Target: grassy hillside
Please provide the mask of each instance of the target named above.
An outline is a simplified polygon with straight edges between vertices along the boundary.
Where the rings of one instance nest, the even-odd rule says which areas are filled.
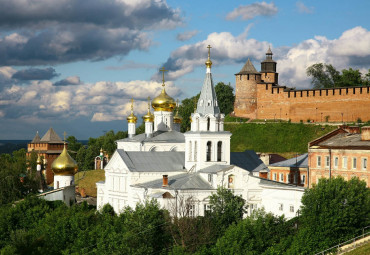
[[[358,248],[357,248],[354,250],[347,253],[349,255],[366,255],[370,254],[370,243],[368,243],[364,245]]]
[[[87,195],[90,196],[96,197],[97,195],[96,182],[100,181],[105,180],[105,174],[104,170],[92,170],[88,171],[78,172],[75,176],[76,184],[79,188],[80,189],[84,188]]]
[[[308,142],[313,140],[337,128],[336,126],[306,125],[299,123],[267,123],[265,124],[249,123],[243,124],[225,124],[225,130],[232,132],[231,141],[231,151],[234,152],[243,151],[248,149],[252,149],[258,152],[287,153],[292,152],[304,153],[307,151]]]

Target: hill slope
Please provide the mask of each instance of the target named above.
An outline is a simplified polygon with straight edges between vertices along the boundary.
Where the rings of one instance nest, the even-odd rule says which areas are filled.
[[[249,149],[254,150],[257,152],[264,152],[283,153],[292,152],[303,153],[307,152],[308,142],[313,140],[337,128],[336,126],[306,125],[299,123],[268,123],[264,124],[250,123],[244,123],[242,124],[225,124],[225,130],[232,132],[231,141],[231,151],[234,152],[243,151]]]

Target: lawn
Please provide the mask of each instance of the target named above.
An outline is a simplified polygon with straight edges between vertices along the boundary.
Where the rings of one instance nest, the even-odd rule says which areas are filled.
[[[105,174],[104,170],[89,170],[91,171],[86,171],[78,172],[75,176],[75,182],[77,187],[78,185],[79,189],[80,189],[84,188],[87,195],[89,196],[96,197],[97,195],[96,182],[105,180]]]

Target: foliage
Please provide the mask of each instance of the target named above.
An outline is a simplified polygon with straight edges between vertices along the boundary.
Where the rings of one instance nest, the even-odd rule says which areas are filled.
[[[293,233],[291,224],[287,223],[284,219],[284,217],[275,217],[270,213],[266,214],[263,210],[257,210],[249,217],[232,225],[228,228],[223,236],[219,238],[214,248],[214,254],[262,254],[270,247],[277,243],[283,238],[287,237]]]
[[[39,180],[36,175],[36,165],[37,153],[32,151],[30,158],[26,159],[26,149],[21,149],[13,152],[12,155],[8,154],[0,154],[0,205],[8,203],[24,197],[25,196],[30,193],[33,193],[37,191]]]
[[[253,150],[261,152],[273,152],[277,153],[290,152],[294,152],[303,153],[307,152],[307,146],[308,142],[320,137],[329,132],[337,128],[333,126],[310,125],[306,125],[298,123],[267,123],[263,124],[251,123],[239,125],[231,124],[225,124],[225,130],[232,132],[231,141],[231,151],[238,151]]]
[[[217,192],[209,197],[209,203],[211,207],[211,211],[209,215],[215,222],[214,223],[221,234],[228,226],[241,220],[246,210],[245,200],[240,196],[234,195],[233,191],[229,189],[222,187],[218,187]]]
[[[68,144],[68,150],[70,155],[76,160],[76,157],[77,153],[82,146],[83,146],[82,143],[78,142],[78,140],[73,136],[68,136],[66,140],[66,141]]]
[[[122,139],[127,137],[127,131],[119,131],[115,134],[113,130],[110,130],[103,135],[97,138],[89,138],[87,146],[82,146],[78,149],[76,157],[77,162],[79,167],[79,171],[88,170],[94,169],[94,163],[95,157],[99,155],[101,148],[108,153],[109,157],[112,155],[116,148],[116,140]]]
[[[370,212],[370,190],[366,187],[366,183],[354,177],[350,181],[346,181],[341,177],[330,179],[320,179],[318,184],[310,189],[306,190],[302,200],[302,205],[300,221],[300,230],[297,235],[290,250],[291,254],[304,254],[322,250],[344,241],[359,234],[358,230],[370,224],[369,214]]]
[[[181,128],[181,132],[185,132],[189,130],[190,130],[190,119],[191,113],[193,113],[195,111],[197,102],[200,96],[200,94],[197,94],[196,96],[189,98],[184,99],[181,104],[178,108],[179,114],[182,118]]]
[[[306,72],[309,77],[312,77],[312,84],[315,89],[323,88],[346,87],[359,86],[363,86],[370,85],[370,68],[368,73],[363,76],[359,70],[355,70],[351,68],[347,69],[343,69],[341,73],[334,68],[331,64],[316,63],[307,68]]]
[[[234,107],[235,95],[234,97],[233,89],[230,84],[227,85],[222,82],[218,82],[215,87],[215,90],[220,111],[226,115],[232,112]]]

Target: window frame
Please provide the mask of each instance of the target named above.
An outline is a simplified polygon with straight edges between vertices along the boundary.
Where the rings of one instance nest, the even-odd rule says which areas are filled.
[[[321,156],[317,156],[316,161],[318,169],[319,168],[321,168]]]

